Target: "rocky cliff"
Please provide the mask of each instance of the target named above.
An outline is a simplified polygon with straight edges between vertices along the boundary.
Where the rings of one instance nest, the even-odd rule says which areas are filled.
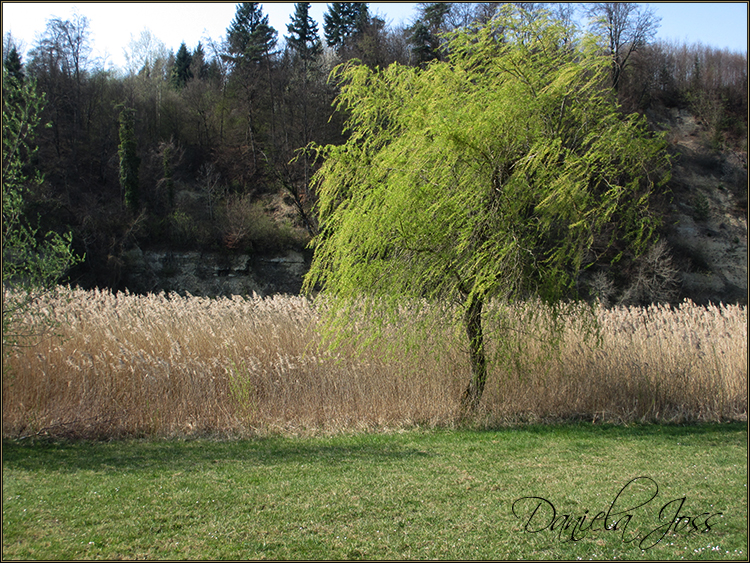
[[[719,302],[747,303],[748,288],[747,249],[747,206],[748,190],[747,153],[725,149],[711,148],[707,126],[688,112],[674,109],[659,117],[651,116],[654,123],[667,133],[673,158],[672,179],[669,186],[669,205],[664,215],[664,234],[678,271],[678,297],[689,298],[698,303]]]
[[[203,252],[193,251],[179,252],[147,250],[136,248],[124,254],[124,284],[129,290],[137,293],[166,292],[188,293],[199,296],[244,295],[255,293],[262,295],[281,293],[295,294],[300,292],[303,277],[310,264],[310,255],[296,251],[289,251],[280,255],[261,255],[233,254],[226,252]]]

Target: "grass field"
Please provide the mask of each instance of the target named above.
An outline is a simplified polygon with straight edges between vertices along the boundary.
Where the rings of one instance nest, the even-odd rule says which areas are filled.
[[[298,437],[278,436],[245,440],[131,440],[106,442],[31,440],[5,440],[3,452],[3,557],[43,559],[136,558],[249,559],[272,558],[348,559],[352,558],[529,559],[747,559],[747,430],[745,424],[657,425],[580,425],[530,426],[493,431],[441,430]],[[550,531],[551,507],[546,503],[529,523],[534,501],[517,501],[524,497],[542,497],[555,507],[558,523]]]
[[[399,324],[387,328],[385,339],[391,353],[369,348],[358,354],[347,344],[332,352],[321,347],[320,315],[315,305],[301,297],[211,299],[160,294],[143,296],[76,290],[40,303],[47,316],[63,321],[58,333],[28,342],[29,346],[12,349],[3,358],[3,433],[4,437],[47,436],[75,438],[223,436],[246,437],[278,433],[293,434],[455,427],[458,423],[458,401],[471,375],[464,334],[443,319],[419,334],[408,309]],[[490,356],[504,350],[503,361],[493,362],[475,426],[491,428],[507,424],[583,420],[602,422],[710,422],[747,420],[747,308],[743,306],[700,307],[688,302],[676,307],[594,309],[601,339],[587,338],[586,307],[570,307],[553,353],[540,336],[550,331],[550,311],[532,303],[503,309],[485,322]]]

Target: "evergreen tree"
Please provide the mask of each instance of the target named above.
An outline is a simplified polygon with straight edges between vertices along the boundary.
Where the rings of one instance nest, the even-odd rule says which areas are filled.
[[[295,14],[291,17],[292,22],[286,26],[290,35],[285,38],[291,47],[303,61],[308,61],[313,60],[322,53],[322,45],[318,33],[317,23],[309,16],[310,3],[295,3]]]
[[[251,147],[253,169],[258,170],[259,156],[266,160],[263,152],[259,153],[258,148],[263,142],[260,132],[265,128],[263,121],[269,115],[264,111],[270,108],[270,128],[271,146],[275,145],[276,122],[276,108],[271,59],[272,50],[276,44],[276,30],[268,25],[268,16],[263,15],[260,3],[249,2],[238,4],[235,17],[227,31],[228,53],[222,57],[233,66],[233,82],[244,101],[246,114],[245,144]],[[265,81],[260,71],[265,67],[266,74]],[[264,94],[268,95],[267,101],[261,98]]]
[[[294,144],[298,146],[306,146],[312,138],[311,116],[315,116],[315,110],[310,107],[319,96],[319,91],[310,88],[311,68],[314,68],[316,59],[322,52],[322,44],[319,37],[317,24],[309,15],[310,3],[295,3],[295,13],[291,18],[291,23],[286,25],[290,35],[286,37],[290,49],[296,56],[293,60],[295,68],[301,65],[301,72],[295,72],[297,77],[301,77],[301,83],[294,79],[290,80],[289,87],[291,94],[289,104],[301,113],[301,120],[296,118],[294,125],[297,131],[301,134]],[[300,190],[293,182],[285,181],[284,184],[292,197],[303,221],[310,231],[314,230],[314,223],[305,207],[304,201],[310,201],[312,195],[309,189],[309,176],[310,166],[305,153],[301,159],[303,182]]]
[[[409,42],[412,46],[412,50],[416,58],[416,65],[423,66],[428,62],[437,58],[433,37],[426,26],[420,19],[409,28]]]
[[[177,89],[182,89],[193,75],[191,69],[192,57],[187,48],[184,42],[182,42],[175,58],[174,64],[172,68],[170,77],[172,85]]]
[[[140,159],[137,154],[137,146],[134,123],[134,110],[130,108],[122,108],[119,119],[119,135],[120,185],[123,191],[126,206],[130,211],[137,212],[139,205],[139,175]]]
[[[408,39],[417,60],[417,64],[421,66],[432,60],[439,59],[440,33],[445,32],[445,19],[451,9],[451,3],[436,2],[421,5],[419,19],[407,30],[410,34]]]
[[[205,53],[202,45],[199,41],[191,57],[191,63],[190,67],[191,77],[195,77],[199,79],[204,80],[209,76],[209,64],[206,62]]]
[[[268,56],[276,44],[277,31],[268,24],[268,16],[263,14],[261,4],[256,2],[246,2],[238,4],[236,14],[227,31],[227,38],[229,45],[229,54],[228,59],[237,66],[245,62],[260,62],[263,58]]]
[[[10,76],[17,80],[19,84],[24,82],[25,76],[20,56],[15,46],[13,46],[9,52],[3,63],[4,66]]]
[[[349,43],[351,39],[364,31],[369,20],[369,12],[367,3],[363,2],[336,2],[329,5],[328,11],[324,15],[324,32],[327,45],[337,50]]]

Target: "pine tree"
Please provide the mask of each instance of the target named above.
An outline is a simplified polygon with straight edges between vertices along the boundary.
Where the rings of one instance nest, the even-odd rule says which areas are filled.
[[[407,30],[411,33],[408,39],[417,60],[417,64],[422,66],[431,60],[440,59],[439,47],[441,42],[439,34],[445,31],[445,19],[451,8],[450,3],[435,2],[420,6],[420,18]]]
[[[21,58],[15,46],[13,46],[9,52],[3,63],[9,75],[17,80],[19,84],[23,84],[25,77],[25,72],[24,74]]]
[[[338,2],[330,4],[329,8],[324,17],[324,32],[327,45],[336,49],[339,49],[349,43],[352,38],[363,32],[369,21],[369,12],[367,3],[363,2]]]
[[[287,30],[290,35],[286,37],[287,42],[303,61],[307,61],[314,60],[322,51],[322,45],[318,33],[317,23],[309,16],[310,3],[295,3],[295,13],[290,24],[287,24]]]
[[[227,38],[229,45],[229,58],[236,66],[245,62],[259,62],[272,51],[277,41],[276,37],[277,33],[275,29],[268,24],[268,16],[263,14],[261,4],[253,1],[238,4],[236,14],[227,31]]]
[[[291,49],[297,56],[295,63],[301,63],[301,73],[302,83],[298,87],[298,93],[296,97],[301,107],[301,145],[306,147],[312,136],[310,113],[309,107],[315,94],[310,92],[309,81],[310,70],[318,56],[322,53],[322,44],[319,37],[317,24],[309,15],[310,3],[295,3],[295,13],[291,18],[291,23],[286,25],[290,35],[286,37],[287,42]],[[301,196],[297,189],[287,182],[285,184],[293,198],[303,221],[311,231],[315,228],[305,209]],[[311,195],[309,189],[309,165],[306,154],[302,154],[302,158],[304,174],[304,199],[309,199]]]
[[[172,85],[177,89],[182,89],[193,75],[191,69],[192,57],[187,48],[184,42],[182,42],[175,58],[174,66],[172,67],[171,76],[170,76]]]
[[[416,58],[417,65],[422,66],[431,60],[433,60],[437,57],[433,43],[433,39],[426,25],[420,19],[409,28],[410,34],[408,41],[412,46],[412,50]]]
[[[196,47],[192,54],[191,59],[190,71],[192,76],[202,80],[206,79],[209,74],[209,64],[206,62],[205,53],[202,45],[199,41]]]
[[[227,39],[229,46],[228,52],[222,58],[233,65],[233,73],[242,92],[246,106],[247,115],[246,144],[251,145],[253,168],[257,169],[258,157],[257,134],[260,128],[258,123],[260,115],[259,108],[270,108],[271,116],[270,122],[271,144],[275,144],[276,119],[275,98],[271,68],[271,53],[277,42],[275,29],[268,25],[268,16],[263,15],[260,3],[250,2],[238,4],[236,14],[227,31]],[[259,94],[265,89],[270,97],[266,105],[259,99]],[[263,88],[260,70],[264,67],[267,74],[266,88]]]

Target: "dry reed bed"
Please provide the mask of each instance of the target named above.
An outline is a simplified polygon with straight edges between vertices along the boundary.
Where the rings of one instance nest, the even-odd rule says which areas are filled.
[[[460,332],[447,326],[432,332],[429,346],[385,355],[371,350],[358,355],[344,345],[333,353],[320,350],[319,314],[307,298],[286,296],[214,299],[163,294],[142,296],[75,290],[44,302],[49,314],[64,321],[57,333],[27,347],[5,351],[3,381],[3,435],[16,437],[39,433],[89,437],[140,435],[244,435],[268,432],[348,431],[455,425],[458,400],[470,374]],[[547,354],[541,341],[534,337],[549,320],[545,313],[530,321],[510,312],[521,353],[493,365],[479,420],[488,425],[526,421],[564,420],[573,417],[612,421],[682,421],[747,419],[747,308],[738,306],[700,307],[687,302],[674,310],[668,307],[595,309],[601,331],[600,345],[586,336],[578,313],[569,316],[556,354]],[[502,335],[488,322],[490,348]],[[409,331],[409,326],[400,326],[394,333]]]
[[[525,355],[520,363],[505,371],[506,377],[497,377],[484,406],[494,419],[514,420],[520,418],[533,421],[576,418],[614,422],[677,422],[747,420],[747,308],[743,306],[699,306],[687,301],[675,308],[667,306],[599,308],[594,309],[600,339],[586,336],[586,306],[567,318],[558,354],[544,354],[537,340],[529,338],[521,340]]]

